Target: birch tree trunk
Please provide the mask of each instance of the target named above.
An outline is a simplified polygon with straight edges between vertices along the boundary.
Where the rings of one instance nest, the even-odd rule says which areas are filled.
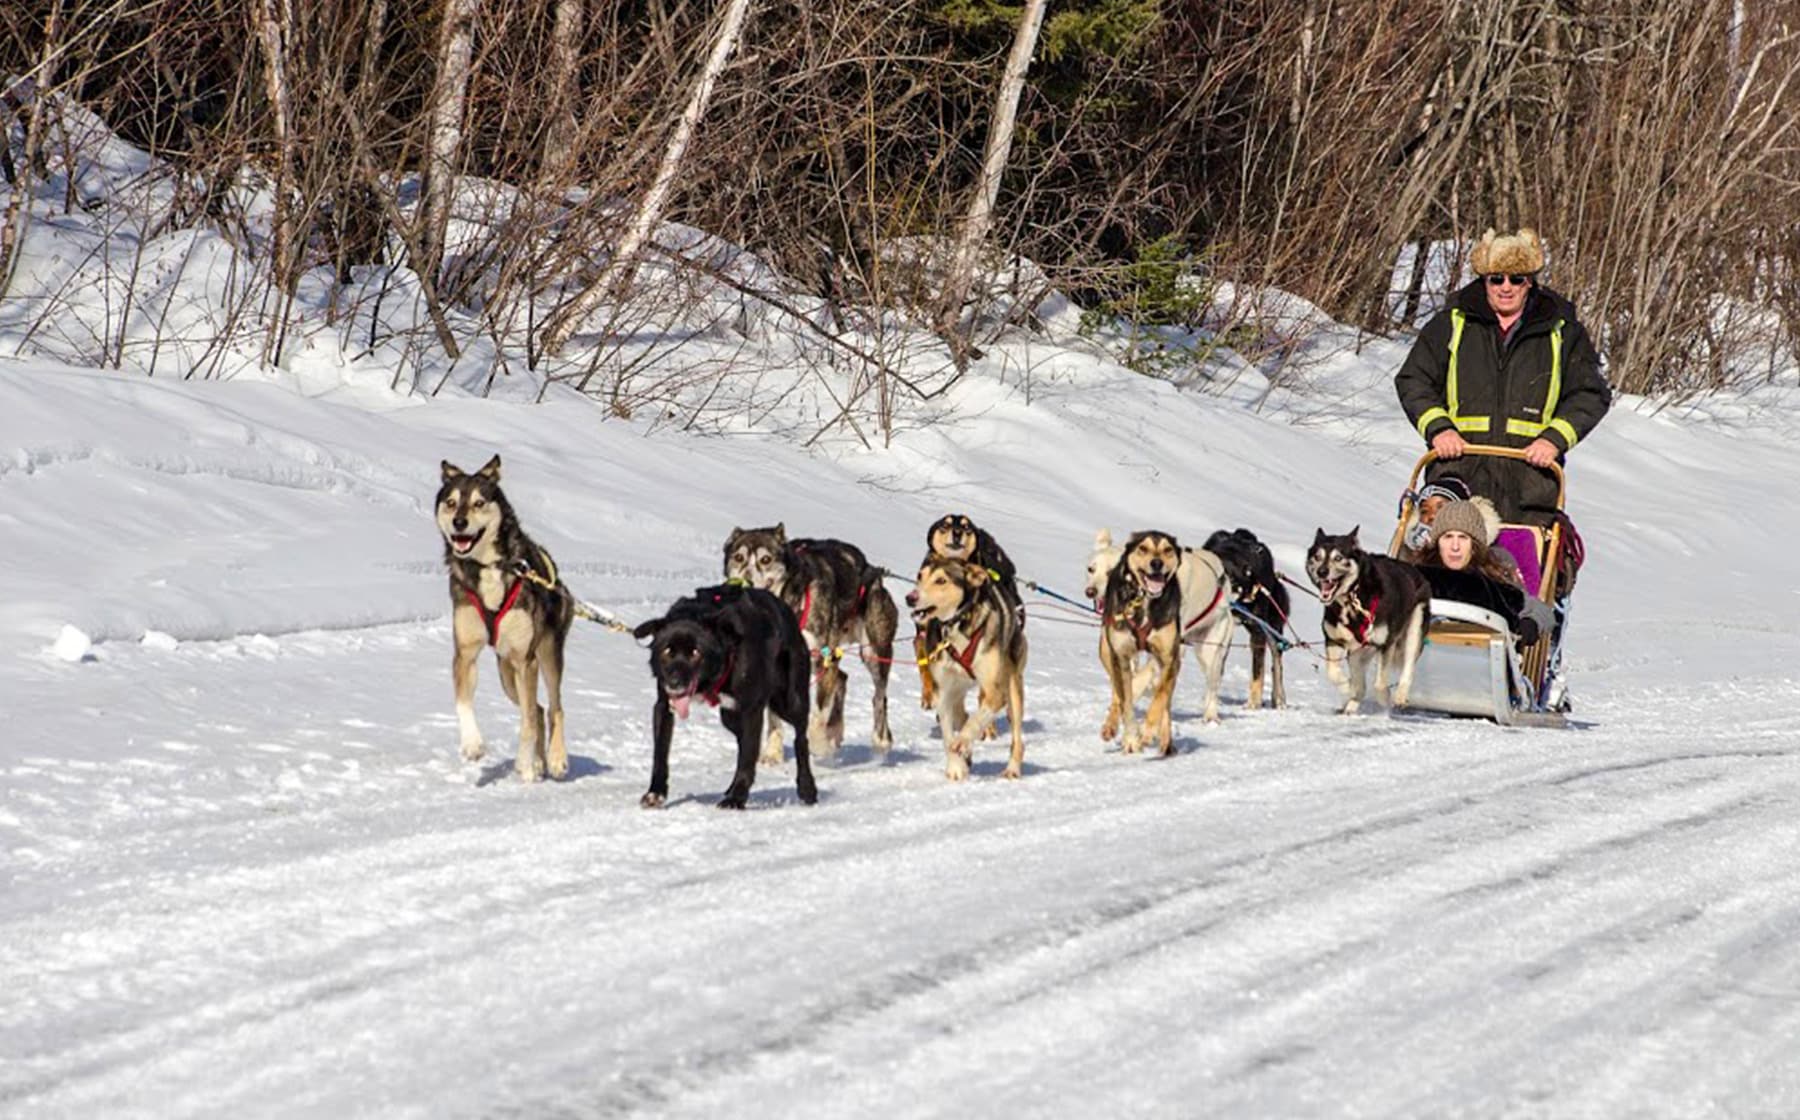
[[[42,140],[46,109],[44,92],[51,84],[55,58],[61,47],[62,3],[58,0],[52,6],[46,22],[46,33],[38,63],[33,72],[0,91],[0,146],[10,145],[10,112],[6,107],[16,103],[19,111],[25,115],[25,146],[22,160],[13,170],[14,180],[4,220],[0,227],[0,301],[9,294],[19,257],[19,253],[31,216],[32,176],[36,171]]]
[[[272,276],[277,286],[286,292],[291,282],[293,254],[292,207],[289,197],[293,182],[293,113],[286,54],[291,13],[285,0],[260,0],[256,13],[257,36],[263,59],[265,93],[270,107],[276,162],[273,196],[274,208],[271,259]]]
[[[1046,0],[1026,0],[998,93],[990,123],[982,172],[952,253],[938,314],[939,331],[951,340],[960,366],[966,361],[967,338],[960,330],[961,313],[972,287],[981,248],[992,225],[993,211],[1010,151],[1020,95],[1045,15]]]
[[[471,70],[473,26],[480,0],[446,0],[439,41],[438,70],[429,113],[420,225],[421,259],[415,262],[415,270],[435,285],[439,279],[453,195]]]
[[[550,55],[549,116],[544,142],[542,179],[548,183],[559,183],[572,163],[578,127],[573,109],[580,56],[580,47],[586,24],[586,0],[558,0],[552,30]]]
[[[611,295],[625,291],[634,275],[638,256],[662,215],[690,143],[708,107],[716,81],[739,42],[752,0],[728,0],[724,18],[709,56],[668,145],[656,175],[614,253],[598,277],[552,316],[544,332],[544,352],[559,355],[576,326]]]

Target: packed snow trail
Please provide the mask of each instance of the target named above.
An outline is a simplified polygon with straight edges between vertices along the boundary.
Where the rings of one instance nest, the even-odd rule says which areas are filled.
[[[373,413],[252,386],[179,386],[42,370],[6,373],[0,507],[24,581],[0,635],[0,841],[0,1116],[901,1115],[1788,1115],[1800,1097],[1800,865],[1800,633],[1782,551],[1764,547],[1765,523],[1794,524],[1795,500],[1756,484],[1800,466],[1791,444],[1734,447],[1728,435],[1619,415],[1586,450],[1588,544],[1571,661],[1578,727],[1562,733],[1367,712],[1343,718],[1308,653],[1289,654],[1290,711],[1243,712],[1245,652],[1233,652],[1222,725],[1201,724],[1192,662],[1176,694],[1177,758],[1124,757],[1097,740],[1107,692],[1088,629],[1032,622],[1025,779],[1002,782],[1003,746],[978,745],[974,780],[951,786],[909,666],[895,673],[893,755],[870,754],[866,675],[852,669],[845,755],[820,767],[821,804],[797,804],[791,763],[761,770],[748,813],[716,812],[732,752],[710,711],[678,729],[669,809],[644,812],[651,678],[634,642],[588,625],[570,645],[570,780],[525,787],[510,772],[517,721],[485,659],[477,702],[490,756],[462,764],[450,700],[448,612],[428,505],[440,456],[470,465],[502,448],[509,496],[582,594],[635,620],[712,575],[730,525],[767,523],[858,540],[882,563],[905,563],[930,517],[955,504],[991,524],[1029,577],[1073,587],[1094,526],[1250,524],[1291,573],[1314,524],[1379,526],[1411,451],[1358,459],[1339,441],[1176,395],[1113,418],[1142,437],[1129,453],[1072,441],[1056,405],[994,406],[977,433],[1027,433],[939,463],[953,478],[913,494],[856,482],[926,471],[913,449],[836,463],[771,444],[650,437],[576,409],[454,404]],[[89,660],[68,664],[46,652],[65,623],[96,639]],[[1218,451],[1270,446],[1247,467]],[[1270,488],[1275,463],[1307,485]]]

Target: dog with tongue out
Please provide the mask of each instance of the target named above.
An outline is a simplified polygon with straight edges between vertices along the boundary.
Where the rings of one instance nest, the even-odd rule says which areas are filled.
[[[696,700],[718,710],[722,725],[735,736],[738,745],[736,772],[718,807],[744,809],[762,746],[765,717],[781,719],[793,727],[798,796],[807,805],[817,801],[807,735],[812,658],[793,612],[778,595],[739,583],[702,588],[673,604],[663,616],[641,623],[633,632],[639,638],[650,638],[650,665],[658,689],[652,713],[653,755],[650,787],[639,802],[646,808],[662,807],[668,797],[669,755],[675,721],[688,719]]]

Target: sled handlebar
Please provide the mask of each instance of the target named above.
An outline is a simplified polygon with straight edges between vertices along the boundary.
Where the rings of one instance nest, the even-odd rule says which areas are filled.
[[[1465,448],[1464,456],[1481,456],[1512,459],[1524,461],[1525,455],[1522,449],[1471,444]],[[1428,449],[1417,461],[1408,482],[1407,490],[1416,492],[1421,477],[1426,467],[1440,458],[1435,449]],[[1549,467],[1540,469],[1549,471],[1556,480],[1557,488],[1556,509],[1564,509],[1566,494],[1566,481],[1561,463],[1552,463]]]

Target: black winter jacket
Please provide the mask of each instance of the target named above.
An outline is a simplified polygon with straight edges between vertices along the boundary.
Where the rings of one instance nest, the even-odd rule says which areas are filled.
[[[1593,430],[1611,405],[1611,391],[1600,370],[1598,354],[1568,299],[1548,288],[1533,287],[1511,339],[1502,346],[1497,318],[1488,305],[1484,281],[1479,279],[1456,292],[1449,305],[1426,324],[1394,381],[1402,407],[1427,443],[1440,431],[1456,429],[1471,443],[1520,449],[1541,436],[1565,453]],[[1518,461],[1472,458],[1452,467],[1478,492],[1493,500],[1506,521],[1541,521],[1557,507],[1554,477]]]

